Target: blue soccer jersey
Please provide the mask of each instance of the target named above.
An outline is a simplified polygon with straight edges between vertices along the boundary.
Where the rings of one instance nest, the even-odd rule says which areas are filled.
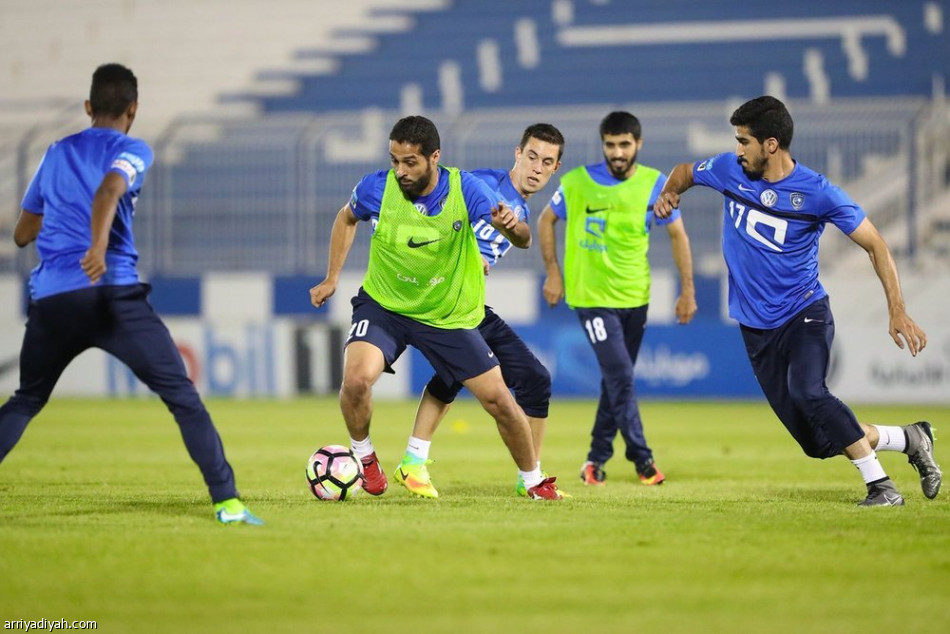
[[[473,170],[471,174],[486,184],[496,195],[496,200],[503,200],[512,210],[515,216],[521,221],[530,223],[530,212],[527,202],[514,185],[507,170],[486,169]],[[511,242],[488,221],[480,220],[473,224],[481,253],[490,266],[494,266],[512,247]]]
[[[30,289],[33,299],[87,287],[91,284],[80,267],[80,260],[91,245],[91,218],[93,197],[106,174],[112,172],[121,174],[129,189],[120,199],[110,234],[106,257],[107,271],[100,283],[106,285],[134,284],[139,281],[136,266],[138,255],[135,248],[132,227],[135,203],[153,159],[153,152],[145,142],[109,128],[93,127],[53,143],[48,149],[24,196],[21,206],[26,211],[43,216],[43,225],[36,242],[40,262],[31,275]]]
[[[694,183],[714,189],[724,194],[722,248],[729,275],[729,315],[747,327],[768,329],[778,327],[807,306],[827,295],[818,279],[818,259],[819,239],[828,221],[847,234],[852,233],[866,217],[864,212],[847,194],[816,172],[798,163],[790,174],[779,182],[750,179],[743,171],[734,153],[725,153],[693,165]]]
[[[348,204],[356,217],[364,221],[371,221],[374,230],[379,217],[379,213],[388,175],[390,170],[380,170],[365,175],[354,188]],[[470,221],[473,226],[481,222],[491,224],[491,208],[497,205],[497,196],[484,182],[463,170],[460,174],[463,197],[467,207]],[[435,189],[429,194],[417,198],[412,202],[420,212],[431,217],[442,211],[449,191],[449,171],[440,166],[438,169],[439,179]]]
[[[669,224],[682,216],[678,208],[674,209],[670,217],[664,219],[656,218],[653,211],[653,206],[667,180],[667,176],[661,172],[650,195],[646,217],[646,232],[649,233],[654,222],[659,226]],[[610,187],[626,182],[613,176],[610,172],[605,161],[585,166],[589,175],[597,184]],[[562,186],[559,186],[549,204],[556,217],[562,220],[567,219],[567,211]]]

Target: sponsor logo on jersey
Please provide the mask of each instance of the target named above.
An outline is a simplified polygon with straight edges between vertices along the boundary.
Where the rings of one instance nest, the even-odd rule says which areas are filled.
[[[462,221],[458,220],[453,223],[453,229],[457,232],[461,231],[461,229],[463,225]]]
[[[606,228],[606,219],[590,217],[586,219],[585,226],[585,232],[595,237],[600,238],[604,235]]]
[[[711,168],[713,164],[714,160],[713,158],[709,158],[704,161],[697,167],[697,171],[704,171]]]
[[[601,207],[593,208],[588,204],[585,209],[587,214],[591,214],[598,213],[606,211],[610,208],[609,206],[605,207]]]
[[[778,200],[778,196],[774,190],[770,189],[765,189],[760,195],[760,200],[763,205],[767,207],[772,207],[776,204]]]
[[[799,210],[803,207],[805,198],[804,194],[797,192],[790,194],[790,201],[792,206],[794,210]]]

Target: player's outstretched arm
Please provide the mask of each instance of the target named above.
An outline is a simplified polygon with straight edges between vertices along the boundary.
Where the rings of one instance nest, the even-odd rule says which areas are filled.
[[[673,257],[680,276],[681,292],[676,302],[675,309],[678,324],[688,324],[692,319],[697,311],[693,273],[693,266],[689,238],[681,217],[667,225],[668,232],[670,237]]]
[[[359,219],[355,215],[347,202],[339,211],[334,222],[331,233],[327,273],[324,280],[310,289],[311,303],[316,307],[322,306],[335,292],[342,269],[354,240]]]
[[[91,284],[98,282],[105,273],[107,269],[105,256],[109,240],[109,236],[120,198],[126,193],[128,187],[124,177],[115,172],[109,172],[103,179],[93,198],[91,224],[92,240],[91,245],[80,262],[82,269],[89,279]]]
[[[22,248],[33,242],[37,237],[42,227],[44,217],[40,214],[35,214],[24,209],[21,212],[16,223],[13,236],[15,244],[19,247]]]
[[[673,210],[679,206],[680,195],[693,186],[692,163],[680,163],[672,170],[661,192],[654,203],[654,212],[657,217],[663,219],[670,217]]]
[[[898,347],[904,350],[905,342],[913,357],[926,346],[926,333],[907,315],[895,261],[885,241],[871,221],[866,217],[848,237],[865,249],[871,260],[873,267],[883,286],[888,307],[889,319],[889,333]]]
[[[541,251],[546,271],[546,276],[543,286],[543,296],[550,307],[556,306],[564,297],[564,286],[562,274],[557,257],[555,225],[558,221],[558,217],[548,204],[544,209],[538,219],[538,233]]]

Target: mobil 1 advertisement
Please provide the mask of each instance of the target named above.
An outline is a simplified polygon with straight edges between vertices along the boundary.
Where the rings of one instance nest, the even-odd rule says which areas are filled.
[[[282,320],[242,323],[218,323],[194,319],[165,319],[166,324],[181,355],[186,371],[202,395],[218,397],[271,397],[288,396],[295,393],[293,356],[294,328],[291,322]],[[68,366],[57,384],[53,396],[94,396],[127,397],[145,396],[151,393],[124,364],[100,350],[92,349],[82,353]],[[12,394],[18,382],[18,353],[24,330],[21,323],[16,327],[4,328],[0,337],[0,388],[7,394]]]

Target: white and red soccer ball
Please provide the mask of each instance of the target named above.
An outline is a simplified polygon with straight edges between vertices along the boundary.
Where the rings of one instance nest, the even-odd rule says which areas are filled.
[[[353,497],[361,491],[365,480],[361,462],[350,449],[340,445],[328,445],[322,447],[312,454],[308,461],[306,469],[306,475],[310,490],[319,500],[344,501]]]

